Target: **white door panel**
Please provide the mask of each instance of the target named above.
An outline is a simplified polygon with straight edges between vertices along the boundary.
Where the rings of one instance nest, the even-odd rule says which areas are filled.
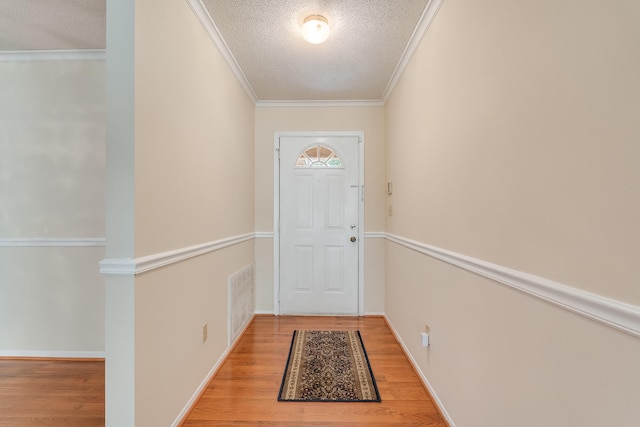
[[[357,137],[280,137],[280,313],[285,314],[358,314],[358,274],[359,244],[358,240],[359,198],[359,150]],[[318,160],[311,154],[305,158],[299,158],[307,149],[309,153],[317,153]],[[331,152],[335,154],[330,163],[324,162]]]

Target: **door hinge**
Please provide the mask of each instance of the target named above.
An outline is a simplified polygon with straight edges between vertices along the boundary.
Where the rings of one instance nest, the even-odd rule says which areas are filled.
[[[276,150],[278,156],[278,160],[280,160],[280,148],[276,148],[275,150]]]

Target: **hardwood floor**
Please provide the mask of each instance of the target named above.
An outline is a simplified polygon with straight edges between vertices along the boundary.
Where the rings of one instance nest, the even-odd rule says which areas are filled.
[[[104,406],[104,361],[75,361],[23,360],[0,359],[0,426],[12,427],[57,426],[82,427],[105,426]]]
[[[257,316],[219,370],[183,424],[184,427],[208,426],[313,426],[336,427],[375,426],[409,426],[442,427],[446,425],[382,318],[378,317],[290,317]],[[278,402],[277,397],[291,341],[292,334],[295,329],[345,330],[359,328],[382,399],[381,403],[330,403]]]
[[[186,427],[205,426],[321,426],[325,427],[386,426],[404,426],[442,427],[446,425],[381,317],[290,317],[258,316],[246,331],[208,386],[182,425]],[[0,427],[53,426],[85,427],[104,426],[104,362],[95,361],[0,360]],[[294,329],[360,330],[382,399],[381,403],[324,403],[278,402],[277,397]]]

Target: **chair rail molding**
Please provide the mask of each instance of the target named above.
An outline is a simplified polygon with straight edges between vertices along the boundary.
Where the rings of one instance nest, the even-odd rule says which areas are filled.
[[[370,231],[365,231],[364,236],[366,238],[379,238],[383,239],[385,238],[385,234],[384,232],[376,231],[368,232]],[[257,232],[256,231],[255,236],[257,239],[262,238],[274,238],[274,232],[270,231],[264,231],[262,232]]]
[[[386,236],[384,232],[377,231],[369,232],[365,231],[364,236],[365,234],[365,238],[380,239],[384,239]]]
[[[0,247],[105,247],[105,238],[44,238],[38,237],[36,238],[30,237],[28,238],[0,238]]]
[[[392,234],[386,233],[386,239],[401,246],[408,248],[480,275],[528,294],[585,317],[634,336],[640,338],[640,307],[628,304],[596,294],[555,282],[548,279],[498,265]]]
[[[270,231],[265,231],[261,232],[256,232],[255,235],[256,239],[265,239],[274,238],[274,232]]]
[[[255,238],[257,234],[252,232],[206,243],[136,258],[109,258],[105,259],[100,262],[100,273],[107,275],[136,275],[178,262],[201,255],[223,249]]]

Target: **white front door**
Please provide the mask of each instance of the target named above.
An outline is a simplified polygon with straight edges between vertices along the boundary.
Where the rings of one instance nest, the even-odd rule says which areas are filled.
[[[280,314],[358,314],[359,292],[358,269],[359,257],[359,197],[360,193],[359,172],[359,145],[357,136],[281,136],[279,140],[280,160],[280,255]]]

